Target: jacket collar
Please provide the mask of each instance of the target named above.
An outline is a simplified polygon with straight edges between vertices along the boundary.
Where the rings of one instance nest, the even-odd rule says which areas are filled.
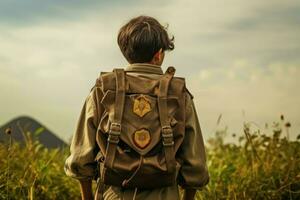
[[[163,74],[162,68],[160,66],[151,64],[143,63],[133,63],[135,64],[131,64],[125,68],[125,71],[130,72],[141,72],[146,73],[159,74]]]

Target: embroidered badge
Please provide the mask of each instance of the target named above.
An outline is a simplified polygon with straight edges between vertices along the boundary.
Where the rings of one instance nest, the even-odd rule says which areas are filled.
[[[151,111],[151,107],[150,102],[144,95],[142,95],[138,96],[135,100],[134,98],[133,111],[133,112],[139,116],[139,117],[143,117],[146,114]]]
[[[136,146],[137,146],[142,149],[146,148],[150,143],[151,137],[149,131],[146,129],[139,129],[141,130],[137,130],[133,135],[133,140]]]

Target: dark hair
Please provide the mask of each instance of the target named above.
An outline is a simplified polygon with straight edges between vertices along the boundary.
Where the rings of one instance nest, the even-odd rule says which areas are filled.
[[[147,16],[140,16],[132,19],[120,29],[118,36],[118,44],[121,51],[129,63],[141,63],[150,62],[155,54],[161,49],[164,51],[169,50],[174,50],[174,37],[170,38],[167,32],[167,27],[162,26],[157,20],[151,17]]]

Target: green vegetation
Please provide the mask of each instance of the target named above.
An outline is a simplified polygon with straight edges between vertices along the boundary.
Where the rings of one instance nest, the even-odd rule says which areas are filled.
[[[75,180],[66,176],[64,172],[64,161],[69,152],[56,149],[49,150],[30,138],[28,133],[24,133],[26,140],[25,146],[21,146],[17,143],[3,144],[0,143],[0,199],[14,199],[18,200],[25,199],[40,199],[45,200],[50,199],[52,200],[57,199],[61,200],[66,199],[80,199],[78,184]],[[42,129],[38,129],[34,135],[39,134]]]
[[[211,178],[209,184],[202,191],[197,193],[198,199],[226,199],[230,200],[249,199],[274,199],[278,200],[295,199],[300,199],[300,134],[295,141],[288,141],[289,133],[290,123],[284,123],[283,115],[280,123],[274,123],[272,127],[272,134],[270,135],[263,133],[259,130],[255,130],[251,131],[251,123],[244,123],[244,134],[238,140],[237,144],[232,143],[228,144],[224,143],[224,137],[227,131],[218,131],[213,139],[209,140],[209,148],[207,152],[208,158],[208,165]]]
[[[289,141],[288,138],[290,123],[280,123],[276,123],[270,128],[273,134],[262,133],[261,130],[253,130],[249,123],[245,123],[243,136],[240,137],[236,143],[225,143],[224,138],[226,134],[226,130],[216,132],[216,136],[208,141],[208,146],[207,151],[210,176],[210,184],[197,193],[197,199],[296,199],[300,199],[300,136],[294,141]],[[80,199],[78,185],[76,181],[64,175],[63,167],[65,159],[69,151],[48,150],[40,144],[31,139],[28,133],[26,135],[26,145],[22,146],[16,143],[8,144],[0,144],[0,199]],[[37,130],[37,134],[42,130]]]

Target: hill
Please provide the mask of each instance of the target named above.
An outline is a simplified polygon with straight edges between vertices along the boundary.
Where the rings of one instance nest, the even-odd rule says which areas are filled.
[[[26,134],[34,134],[33,137],[35,138],[43,145],[47,148],[62,148],[67,146],[67,145],[63,140],[59,138],[52,132],[39,122],[36,120],[28,116],[21,116],[16,118],[15,118],[8,122],[2,126],[0,126],[0,142],[7,142],[9,139],[9,135],[5,132],[9,131],[13,140],[24,144],[26,141]]]

